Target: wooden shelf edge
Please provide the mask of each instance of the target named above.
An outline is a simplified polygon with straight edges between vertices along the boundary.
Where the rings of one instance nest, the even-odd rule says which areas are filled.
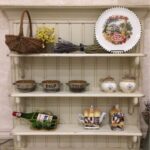
[[[59,54],[46,53],[34,54],[19,54],[12,53],[8,54],[8,56],[13,57],[145,57],[146,55],[147,54],[139,53],[132,53],[118,54],[102,53],[93,54],[79,53],[75,53],[65,54],[67,53]]]
[[[9,96],[14,97],[121,97],[119,98],[124,97],[131,98],[138,97],[136,98],[144,97],[144,94],[140,93],[142,92],[128,93],[117,92],[115,93],[108,93],[97,91],[87,91],[80,93],[75,93],[67,91],[63,91],[57,92],[49,93],[42,91],[35,91],[26,93],[22,93],[17,91],[18,92],[14,92]]]
[[[94,130],[90,130],[84,129],[81,125],[67,124],[61,124],[59,125],[58,125],[57,129],[48,131],[44,130],[36,130],[32,129],[28,126],[24,126],[22,125],[18,126],[12,130],[12,135],[15,136],[35,136],[33,135],[40,136],[53,136],[57,135],[64,136],[70,135],[79,136],[85,136],[83,135],[90,136],[94,135],[101,136],[142,136],[142,134],[138,127],[129,125],[126,126],[124,131],[113,131],[111,130],[109,125],[102,126],[100,129]]]
[[[20,1],[16,3],[12,2],[0,2],[0,9],[1,7],[4,8],[26,8],[24,7],[33,8],[109,8],[115,6],[121,6],[129,8],[150,8],[150,4],[146,3],[142,2],[144,3],[139,2],[135,4],[134,2],[134,4],[132,3],[122,2],[118,4],[115,2],[109,3],[111,2],[106,3],[108,2],[98,2],[88,3],[90,2],[82,3],[82,4],[77,2],[71,3],[62,2],[64,3],[60,4],[60,2],[56,2],[58,1],[52,3],[50,2],[44,3],[41,1],[33,4],[28,2],[25,3],[21,1]]]

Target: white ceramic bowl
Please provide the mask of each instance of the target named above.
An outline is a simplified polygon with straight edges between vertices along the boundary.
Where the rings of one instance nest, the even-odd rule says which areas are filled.
[[[109,81],[106,81],[102,82],[100,86],[102,90],[103,91],[109,93],[111,93],[116,92],[117,88],[117,84],[115,82]]]
[[[121,91],[125,93],[131,93],[135,91],[137,86],[135,82],[136,81],[121,81],[119,84]]]

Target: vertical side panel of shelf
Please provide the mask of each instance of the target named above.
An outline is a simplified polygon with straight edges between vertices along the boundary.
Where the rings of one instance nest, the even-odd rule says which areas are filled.
[[[41,148],[41,150],[44,146],[45,148],[46,142],[46,138],[48,137],[44,136],[35,136],[35,147]]]
[[[20,79],[19,72],[19,59],[18,58],[14,58],[14,62],[15,76],[15,81]],[[19,24],[18,23],[14,23],[13,26],[13,28],[14,34],[18,34],[19,26]],[[26,26],[26,25],[25,24],[25,26]]]
[[[99,149],[106,148],[107,146],[107,137],[105,136],[97,136],[96,139],[96,148]]]
[[[31,136],[27,136],[26,139],[26,145],[28,148],[32,148],[36,146],[35,139],[35,137]]]
[[[59,137],[57,136],[47,136],[45,140],[45,147],[53,149],[57,149],[59,144],[59,139],[58,141]]]
[[[95,29],[95,24],[91,23],[84,23],[86,24],[82,24],[82,40],[85,45],[90,45],[94,44],[95,40],[95,34],[94,27]]]
[[[122,80],[122,77],[126,76],[124,75],[129,75],[130,73],[130,59],[128,58],[121,58],[121,62],[120,69],[121,67],[120,78],[121,76],[120,80]],[[125,112],[126,112],[126,118],[127,118],[129,114],[128,113],[128,104],[130,100],[129,98],[123,98],[119,99],[122,101],[120,103],[122,111]],[[128,122],[127,119],[126,121]]]
[[[129,66],[130,68],[130,62],[129,58],[121,58],[121,65],[122,71],[121,75],[122,77],[129,74],[130,72]]]
[[[71,32],[70,28],[70,24],[66,23],[59,23],[58,26],[57,31],[58,29],[57,33],[58,31],[58,37],[60,37],[65,40],[70,41],[71,36],[70,33],[71,35],[70,31]]]
[[[108,76],[107,72],[108,72],[106,68],[108,67],[107,60],[109,58],[99,58],[101,59],[97,59],[97,87],[100,88],[100,84],[102,79],[106,78]]]
[[[70,99],[68,98],[63,98],[63,100],[60,100],[60,104],[59,108],[60,114],[60,123],[63,124],[70,123],[70,116],[71,118],[70,114],[71,116],[70,112],[71,114],[70,110],[71,112],[70,107]]]
[[[112,77],[116,80],[116,82],[120,81],[120,77],[121,79],[120,75],[122,70],[121,65],[122,67],[121,63],[120,58],[109,58],[108,62],[109,64],[108,63],[109,67],[108,69],[111,70],[109,72]]]
[[[91,148],[95,147],[95,138],[94,137],[96,136],[84,136],[83,139],[83,145],[84,149],[88,149],[86,148],[93,149]]]
[[[71,139],[72,137],[71,141],[72,141],[71,147],[74,149],[83,149],[83,136],[75,137],[77,136],[72,136]]]
[[[90,83],[89,90],[93,90],[91,89],[95,88],[96,84],[95,81],[96,83],[96,77],[97,75],[95,73],[96,70],[94,70],[96,66],[95,60],[91,58],[86,58],[84,59],[82,65],[83,63],[82,67],[84,71],[83,73],[84,77],[83,75],[84,80],[88,81]],[[83,43],[85,43],[87,45],[94,44],[94,27],[95,25],[91,23],[92,24],[88,24],[89,23],[85,24],[82,24],[82,39]]]
[[[121,148],[120,139],[122,138],[118,137],[114,137],[116,138],[112,137],[108,137],[108,148]]]
[[[82,30],[82,24],[80,23],[75,23],[77,24],[72,23],[71,25],[70,23],[71,33],[71,41],[75,44],[79,45],[82,41],[82,34],[83,30],[82,32],[83,28]]]
[[[69,88],[66,85],[66,84],[70,79],[70,74],[71,60],[67,58],[66,59],[60,58],[59,59],[59,78],[62,83],[63,81],[64,90],[66,90]],[[58,107],[59,111],[60,123],[69,123],[70,121],[71,116],[70,107],[71,101],[70,103],[70,98],[60,98],[59,105]],[[72,36],[71,24],[59,24],[58,27],[58,37],[60,37],[65,40],[70,41],[71,41],[72,37],[71,34]],[[69,137],[63,137],[59,136],[58,139],[58,147],[61,148],[67,148],[71,146],[71,138]]]
[[[69,58],[64,58],[66,59],[62,58],[59,58],[59,75],[60,81],[64,84],[63,86],[64,90],[67,90],[68,86],[67,88],[66,84],[70,79],[69,74],[70,76],[70,72],[69,68],[71,67],[70,60]],[[70,25],[68,24],[58,24],[58,37],[60,37],[64,39],[65,40],[69,41],[71,37]]]
[[[72,141],[70,140],[72,140],[71,136],[64,136],[66,137],[59,136],[59,140],[58,147],[61,149],[69,148],[67,149],[71,148]]]
[[[34,80],[38,83],[42,83],[40,82],[46,79],[46,74],[45,70],[46,66],[46,59],[42,58],[30,58],[30,62],[31,64],[27,66],[31,66],[32,63],[31,71],[31,75],[33,80]],[[45,101],[42,101],[41,98],[35,97],[37,98],[30,98],[29,102],[31,107],[32,107],[32,111],[45,111]],[[45,141],[46,143],[46,137],[36,136],[32,136],[34,137],[29,137],[29,139],[30,139],[32,143],[33,141],[33,146],[41,148],[46,145]],[[36,29],[38,26],[42,26],[44,24],[35,23],[33,26],[33,35],[37,34],[35,33]],[[38,84],[37,86],[37,90],[41,89],[42,91],[42,89]],[[43,98],[42,98],[43,100],[45,99]]]
[[[123,150],[124,147],[124,149],[128,147],[128,138],[124,137],[121,137],[120,140],[120,145]]]
[[[81,103],[82,105],[82,98],[71,98],[71,118],[70,123],[73,124],[78,124],[78,115],[83,112],[82,107]]]
[[[95,63],[94,59],[90,58],[85,58],[84,61],[85,65],[84,63],[85,68],[84,66],[84,70],[85,78],[84,76],[85,80],[91,85],[87,88],[90,90],[93,90],[95,87],[95,81],[94,83],[95,79],[94,78],[96,77],[94,76],[95,74],[94,70],[95,72],[94,68],[95,66],[93,65],[95,65],[94,61]]]
[[[68,58],[62,59],[64,58],[59,58],[59,78],[61,82],[63,82],[64,86],[63,84],[64,90],[68,89],[68,86],[67,88],[66,84],[68,81],[70,77],[69,78],[70,72],[69,67],[71,64],[70,65],[70,60]],[[68,107],[70,107],[70,103],[69,98],[60,98],[58,109],[59,109],[60,121],[60,123],[69,123],[70,119],[69,120],[70,116],[70,111],[69,113],[70,108]],[[70,27],[71,29],[70,25],[71,26],[70,24],[58,24],[58,36],[65,40],[69,41],[71,38],[71,32]],[[61,142],[61,138],[60,136],[60,140]]]

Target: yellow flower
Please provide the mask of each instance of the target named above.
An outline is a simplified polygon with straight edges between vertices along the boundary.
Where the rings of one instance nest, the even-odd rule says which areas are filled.
[[[40,39],[44,42],[47,43],[54,44],[55,40],[55,29],[53,27],[49,27],[43,26],[42,27],[38,27],[36,33],[36,38]]]

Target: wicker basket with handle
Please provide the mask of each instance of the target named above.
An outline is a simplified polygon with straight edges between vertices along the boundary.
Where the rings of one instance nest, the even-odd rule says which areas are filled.
[[[20,30],[19,35],[6,35],[5,38],[6,41],[5,42],[8,46],[11,51],[15,51],[16,52],[25,54],[30,53],[40,53],[45,52],[44,46],[42,41],[38,39],[32,37],[32,27],[31,18],[28,10],[24,10],[22,13],[21,17],[20,26]],[[30,33],[29,37],[25,37],[23,33],[23,24],[24,16],[26,13],[29,20]]]

